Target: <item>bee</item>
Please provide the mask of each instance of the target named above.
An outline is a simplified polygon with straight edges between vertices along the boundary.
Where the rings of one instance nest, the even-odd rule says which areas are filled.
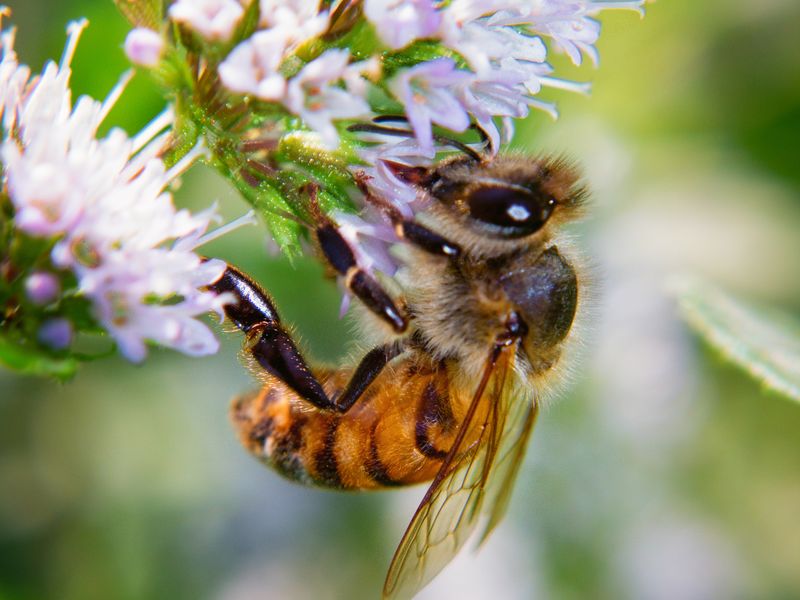
[[[359,266],[354,253],[331,219],[320,217],[314,233],[320,252],[367,310],[360,315],[363,327],[379,341],[357,364],[333,368],[308,366],[266,292],[246,275],[230,265],[212,289],[233,294],[236,301],[225,308],[227,316],[246,336],[243,352],[264,384],[259,390],[238,397],[232,402],[231,418],[244,446],[256,457],[291,480],[310,485],[349,490],[375,489],[431,482],[391,561],[383,591],[384,598],[410,598],[435,577],[478,529],[483,542],[503,516],[541,404],[564,373],[564,355],[570,353],[585,298],[586,280],[564,225],[581,215],[586,193],[573,166],[561,158],[500,155],[490,159],[465,146],[463,153],[423,167],[385,161],[394,175],[426,196],[429,204],[411,220],[360,184],[369,201],[385,210],[402,242],[402,267],[395,277],[403,294],[394,299],[374,276]]]

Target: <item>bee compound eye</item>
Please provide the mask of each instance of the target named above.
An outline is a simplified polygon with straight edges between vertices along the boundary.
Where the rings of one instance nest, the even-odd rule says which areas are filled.
[[[490,186],[486,185],[478,188],[470,193],[466,200],[470,216],[480,221],[505,229],[507,234],[514,236],[527,235],[536,231],[544,225],[551,215],[557,202],[551,197],[544,197],[520,186]]]

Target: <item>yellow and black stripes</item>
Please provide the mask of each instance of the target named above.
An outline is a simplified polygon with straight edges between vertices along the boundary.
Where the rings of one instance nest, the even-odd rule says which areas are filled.
[[[277,378],[270,378],[263,389],[235,400],[232,409],[232,418],[245,446],[254,454],[286,477],[303,483],[341,489],[368,489],[411,484],[429,480],[434,476],[454,439],[464,412],[460,402],[453,405],[446,366],[442,364],[432,368],[428,365],[420,372],[418,357],[410,353],[399,360],[401,364],[381,373],[356,404],[347,413],[320,410],[299,398],[297,394]],[[351,376],[351,370],[317,373],[328,394],[335,397]]]

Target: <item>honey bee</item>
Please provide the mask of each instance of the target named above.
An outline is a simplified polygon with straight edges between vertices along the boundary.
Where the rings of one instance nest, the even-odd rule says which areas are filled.
[[[242,442],[252,454],[288,478],[309,485],[358,490],[431,482],[393,557],[383,589],[384,598],[410,598],[442,570],[477,529],[483,542],[504,514],[541,403],[564,371],[562,358],[577,337],[575,322],[583,307],[586,284],[579,258],[562,226],[581,215],[585,194],[576,170],[564,159],[505,155],[488,158],[466,149],[464,153],[425,167],[386,162],[396,176],[426,195],[430,203],[413,220],[405,218],[379,197],[367,199],[385,210],[402,242],[402,267],[396,277],[403,295],[395,301],[375,277],[358,266],[355,255],[332,221],[321,217],[314,234],[321,253],[368,310],[359,317],[380,342],[356,365],[337,368],[309,367],[281,321],[270,297],[245,274],[230,266],[212,289],[233,294],[237,301],[226,308],[227,317],[247,335],[243,352],[258,372],[263,387],[233,400],[231,416]]]

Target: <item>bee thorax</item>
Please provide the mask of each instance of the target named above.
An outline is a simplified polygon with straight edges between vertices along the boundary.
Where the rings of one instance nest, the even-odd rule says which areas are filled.
[[[552,246],[543,252],[532,262],[511,271],[502,277],[499,282],[509,299],[519,310],[528,327],[528,331],[524,341],[526,351],[532,361],[552,355],[554,350],[567,336],[571,328],[575,317],[578,300],[578,281],[574,268],[560,253],[556,247]]]

